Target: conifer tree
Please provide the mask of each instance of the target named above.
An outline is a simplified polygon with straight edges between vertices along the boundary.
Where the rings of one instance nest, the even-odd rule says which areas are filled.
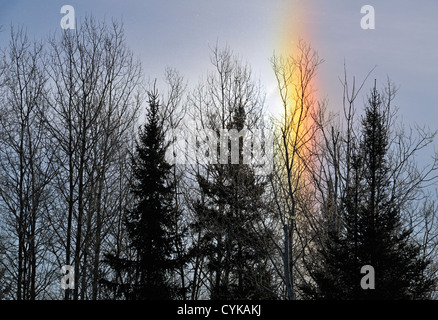
[[[239,164],[232,164],[229,154],[228,164],[211,164],[208,168],[209,175],[214,178],[210,179],[200,174],[197,175],[197,180],[204,197],[204,203],[198,202],[195,206],[197,218],[193,226],[203,233],[202,241],[203,245],[200,253],[208,257],[208,269],[211,274],[210,299],[274,299],[275,295],[272,283],[272,276],[267,269],[268,259],[266,248],[267,241],[263,236],[263,231],[255,228],[262,217],[258,213],[263,201],[263,196],[265,189],[265,183],[258,180],[253,168],[248,164],[243,164],[243,137],[239,136]],[[241,106],[236,106],[227,127],[228,131],[234,129],[240,132],[244,129],[245,119],[245,109]],[[229,140],[227,149],[231,152],[231,144]]]
[[[405,227],[402,222],[401,209],[393,192],[394,181],[388,157],[390,133],[390,105],[383,100],[381,95],[374,87],[369,98],[361,124],[361,136],[356,143],[350,158],[351,169],[350,180],[346,184],[341,204],[341,217],[343,224],[340,230],[330,230],[321,250],[322,263],[318,266],[312,266],[312,276],[316,286],[303,288],[306,295],[321,299],[419,299],[426,298],[434,282],[424,276],[429,262],[420,255],[420,248],[411,239],[412,230]],[[363,275],[360,268],[369,264],[375,269],[375,289],[365,289],[360,286]]]
[[[106,254],[106,261],[112,268],[115,273],[115,280],[104,280],[105,284],[127,299],[139,300],[152,299],[172,299],[176,293],[175,285],[169,282],[169,273],[176,268],[177,264],[173,258],[175,238],[171,230],[174,209],[172,205],[172,194],[173,186],[169,177],[172,166],[165,159],[166,145],[160,119],[158,95],[155,90],[149,93],[149,107],[147,115],[147,121],[140,133],[135,152],[132,159],[133,182],[130,189],[136,200],[133,207],[127,210],[124,222],[129,238],[127,251],[124,256],[118,257],[111,254]]]

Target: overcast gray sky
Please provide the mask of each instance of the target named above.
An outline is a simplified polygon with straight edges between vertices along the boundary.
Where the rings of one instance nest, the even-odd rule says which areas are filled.
[[[26,26],[30,34],[36,38],[44,37],[57,30],[61,31],[60,22],[62,15],[59,9],[66,4],[74,6],[77,20],[81,20],[87,14],[93,14],[96,18],[109,20],[113,17],[123,20],[129,46],[141,60],[147,77],[154,78],[163,76],[165,67],[169,66],[177,69],[189,80],[194,82],[209,69],[210,46],[217,42],[221,45],[227,45],[250,64],[264,86],[268,95],[268,103],[272,104],[275,84],[269,60],[280,44],[279,39],[286,34],[292,43],[301,37],[312,45],[326,62],[319,69],[319,93],[329,99],[329,108],[338,111],[343,91],[338,79],[343,73],[343,65],[346,60],[349,75],[361,79],[376,65],[364,93],[372,86],[374,77],[382,86],[388,76],[400,87],[395,103],[399,107],[401,116],[407,124],[415,122],[438,130],[438,69],[436,62],[438,55],[438,2],[431,0],[388,0],[384,1],[352,0],[148,0],[128,0],[124,1],[106,0],[81,1],[53,0],[37,1],[33,0],[17,1],[0,0],[0,25],[4,25],[4,30],[0,35],[0,45],[5,46],[9,37],[8,29],[10,24]],[[359,11],[363,5],[372,5],[375,9],[375,30],[364,30],[359,26],[362,15]],[[287,30],[293,22],[301,30]]]

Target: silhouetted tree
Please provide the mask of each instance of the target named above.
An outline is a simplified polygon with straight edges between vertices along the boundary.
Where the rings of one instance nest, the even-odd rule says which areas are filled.
[[[200,128],[209,130],[211,134],[208,138],[193,131],[193,136],[201,143],[209,143],[208,161],[199,161],[192,167],[199,194],[192,195],[191,204],[193,212],[192,231],[196,236],[192,250],[194,265],[194,290],[199,290],[195,286],[205,283],[210,299],[253,299],[274,298],[276,295],[272,281],[274,275],[271,271],[272,266],[268,258],[269,245],[266,239],[267,230],[261,227],[262,223],[265,197],[266,177],[256,174],[255,161],[243,162],[243,146],[249,144],[249,135],[257,129],[263,129],[261,112],[263,104],[259,88],[252,78],[251,69],[236,58],[228,48],[221,50],[215,47],[211,59],[215,71],[209,74],[207,83],[202,85],[192,98],[193,107],[198,110],[197,124]]]
[[[272,274],[269,274],[266,237],[262,234],[265,230],[255,230],[262,217],[259,211],[264,202],[263,198],[266,182],[262,182],[258,179],[250,165],[242,163],[242,151],[243,139],[241,135],[238,139],[239,145],[239,164],[233,164],[229,158],[227,164],[212,164],[207,169],[212,180],[200,174],[197,175],[197,180],[204,197],[204,202],[199,201],[195,204],[196,220],[193,226],[202,234],[201,241],[202,245],[198,252],[208,258],[207,270],[211,273],[210,299],[259,299],[276,298],[272,283]],[[240,131],[244,128],[245,117],[244,108],[236,106],[228,128]],[[230,142],[227,147],[231,149]]]
[[[297,285],[306,278],[302,271],[301,259],[308,244],[312,242],[315,237],[315,217],[313,209],[314,194],[309,181],[310,174],[315,167],[312,148],[317,128],[313,120],[319,109],[319,105],[315,98],[315,90],[313,83],[318,67],[323,61],[312,47],[303,41],[299,41],[295,54],[287,57],[277,56],[272,57],[272,66],[277,82],[277,87],[281,101],[281,112],[278,118],[274,119],[274,127],[276,132],[274,168],[273,173],[270,177],[272,197],[273,220],[278,222],[279,234],[271,239],[275,246],[275,250],[271,253],[276,265],[275,269],[281,278],[285,291],[285,299],[297,300]]]
[[[424,275],[429,262],[420,253],[420,247],[414,243],[411,237],[412,229],[403,226],[400,204],[397,199],[397,194],[393,193],[395,181],[388,157],[391,123],[390,99],[384,99],[374,86],[368,101],[361,123],[361,134],[353,145],[349,159],[350,163],[350,174],[340,203],[341,221],[340,228],[330,229],[321,250],[322,263],[310,272],[316,285],[304,287],[304,292],[311,297],[322,299],[417,299],[426,298],[434,283]],[[365,265],[371,265],[375,270],[375,289],[361,289],[361,267]]]
[[[1,287],[6,280],[10,283],[4,286],[11,288],[8,292],[18,300],[36,299],[42,296],[52,278],[45,262],[50,258],[47,249],[50,243],[50,238],[44,228],[47,223],[45,213],[52,199],[49,185],[55,174],[54,151],[41,117],[48,110],[44,102],[48,92],[47,83],[48,79],[45,69],[46,56],[42,42],[31,42],[23,28],[14,29],[12,26],[9,47],[2,51],[0,66],[0,226],[0,235],[3,239],[4,245],[0,253]]]
[[[173,220],[174,209],[172,203],[172,195],[173,185],[169,179],[171,172],[172,166],[166,162],[165,157],[167,146],[165,142],[159,115],[159,104],[157,91],[149,92],[149,106],[146,123],[140,133],[135,153],[132,159],[132,170],[134,177],[131,187],[131,191],[135,198],[135,207],[126,211],[125,224],[129,238],[128,245],[132,256],[116,256],[110,253],[106,255],[106,262],[114,269],[116,276],[114,280],[104,280],[106,284],[124,295],[126,299],[142,300],[147,299],[169,299],[175,296],[175,287],[169,280],[168,273],[177,267],[176,261],[173,257],[175,239],[171,231]]]

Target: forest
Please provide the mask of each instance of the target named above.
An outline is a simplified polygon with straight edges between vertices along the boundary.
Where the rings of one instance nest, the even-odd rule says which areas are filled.
[[[346,66],[340,81],[343,98],[339,113],[333,112],[328,99],[317,99],[314,93],[318,68],[324,61],[308,42],[300,41],[290,56],[273,55],[270,61],[277,83],[279,116],[268,116],[264,88],[247,63],[227,46],[209,48],[211,65],[196,85],[188,85],[187,79],[174,68],[163,70],[163,82],[146,80],[148,74],[127,44],[123,24],[115,19],[108,23],[88,17],[73,30],[64,30],[45,39],[33,40],[22,27],[10,26],[8,42],[0,47],[0,300],[204,300],[437,299],[438,236],[437,203],[438,153],[433,148],[437,132],[420,125],[407,126],[402,123],[395,103],[398,87],[389,79],[372,79],[372,71],[362,81],[348,75]]]

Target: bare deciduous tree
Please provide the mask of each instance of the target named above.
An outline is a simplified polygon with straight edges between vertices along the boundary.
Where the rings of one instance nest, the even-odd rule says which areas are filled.
[[[37,42],[32,43],[21,27],[17,30],[11,27],[11,41],[2,58],[0,82],[1,97],[0,134],[0,200],[2,228],[6,241],[4,267],[7,271],[4,277],[13,284],[14,299],[35,299],[43,294],[53,276],[45,263],[48,258],[48,244],[50,240],[44,230],[46,222],[44,212],[51,198],[48,184],[52,179],[55,172],[53,164],[53,149],[46,134],[41,115],[47,110],[44,101],[47,91],[47,76],[44,71],[45,61],[43,45]]]
[[[91,298],[97,298],[100,273],[99,264],[102,246],[118,211],[109,205],[115,200],[111,198],[111,192],[117,187],[120,159],[120,150],[126,149],[132,127],[135,123],[141,100],[138,93],[141,76],[141,67],[126,46],[122,26],[113,20],[111,25],[95,22],[93,18],[87,18],[76,30],[65,30],[60,39],[55,38],[51,40],[51,58],[48,72],[51,78],[52,94],[49,100],[50,112],[46,119],[47,127],[60,148],[58,159],[60,173],[57,177],[57,187],[59,191],[59,214],[52,217],[52,225],[61,245],[54,250],[62,265],[74,265],[76,279],[73,294],[74,299],[85,299],[89,294],[87,281],[91,282]],[[69,298],[69,290],[66,290],[66,298]]]
[[[315,99],[313,83],[318,66],[323,62],[312,48],[301,40],[297,47],[297,55],[284,58],[276,56],[272,57],[272,63],[282,104],[282,110],[280,119],[275,119],[276,137],[275,168],[270,180],[275,209],[274,216],[278,222],[282,235],[276,238],[272,239],[281,258],[281,265],[277,265],[276,269],[283,282],[287,299],[296,299],[296,284],[300,279],[296,280],[296,275],[303,278],[299,260],[308,244],[312,241],[310,229],[315,227],[312,212],[313,206],[311,193],[310,173],[314,163],[312,146],[317,129],[314,119],[318,111],[319,105]]]

